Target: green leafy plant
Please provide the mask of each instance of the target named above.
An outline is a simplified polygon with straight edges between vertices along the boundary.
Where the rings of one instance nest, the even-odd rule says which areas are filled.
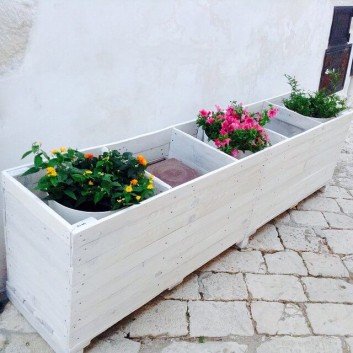
[[[283,100],[284,105],[289,109],[305,116],[320,118],[330,118],[338,116],[339,113],[346,109],[347,109],[346,100],[335,94],[331,94],[332,90],[335,90],[340,77],[339,73],[329,70],[325,73],[330,76],[330,85],[331,89],[324,89],[314,92],[307,92],[299,88],[297,80],[293,77],[289,75],[285,75],[291,88],[291,92],[289,98]]]
[[[147,160],[141,155],[134,157],[131,152],[120,153],[115,150],[109,151],[97,156],[90,153],[82,153],[75,149],[62,147],[54,150],[49,154],[42,149],[40,143],[33,143],[31,149],[22,155],[22,159],[31,154],[34,154],[34,165],[27,170],[23,175],[34,174],[44,169],[45,173],[38,181],[36,189],[46,192],[48,195],[47,199],[52,199],[67,207],[85,211],[103,211],[114,210],[138,203],[154,195],[154,186],[152,178],[145,175]]]

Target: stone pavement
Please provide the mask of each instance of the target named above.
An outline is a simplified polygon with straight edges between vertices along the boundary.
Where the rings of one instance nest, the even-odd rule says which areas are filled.
[[[291,353],[353,353],[353,133],[352,129],[343,149],[333,179],[330,184],[262,228],[254,235],[247,248],[240,251],[233,247],[188,277],[183,283],[173,290],[165,293],[94,340],[84,353]],[[9,302],[0,316],[0,351],[7,353],[48,353],[52,351]]]

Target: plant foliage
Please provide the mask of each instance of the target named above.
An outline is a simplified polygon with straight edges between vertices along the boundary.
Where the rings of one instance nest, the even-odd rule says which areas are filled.
[[[34,165],[27,170],[24,175],[36,173],[45,169],[45,175],[40,178],[37,184],[36,189],[46,192],[48,195],[47,199],[52,199],[68,207],[85,211],[101,211],[114,210],[138,203],[154,195],[154,187],[152,178],[146,177],[145,172],[147,161],[141,154],[135,158],[130,152],[120,153],[116,150],[108,151],[96,156],[90,153],[83,153],[71,148],[62,147],[51,151],[48,155],[41,147],[40,143],[33,143],[32,148],[24,154],[22,158],[34,154]]]
[[[291,88],[291,93],[289,98],[283,100],[284,105],[289,109],[305,116],[320,118],[330,118],[335,117],[344,110],[347,109],[346,100],[335,94],[331,94],[331,91],[334,90],[339,80],[339,74],[329,69],[326,74],[330,75],[331,89],[324,89],[314,92],[307,92],[299,88],[298,82],[293,76],[285,75]]]

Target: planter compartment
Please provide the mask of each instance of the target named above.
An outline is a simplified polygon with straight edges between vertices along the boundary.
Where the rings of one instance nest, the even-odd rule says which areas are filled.
[[[196,178],[173,188],[162,182],[162,192],[140,204],[126,208],[100,220],[90,218],[75,224],[69,224],[28,188],[34,179],[19,177],[26,168],[16,168],[3,172],[3,185],[5,205],[5,231],[8,271],[7,293],[10,299],[20,311],[57,353],[79,353],[93,338],[165,290],[179,283],[189,274],[234,244],[244,245],[255,230],[324,185],[331,177],[353,114],[349,112],[325,124],[318,124],[290,138],[276,134],[277,141],[270,147],[239,160],[224,154],[198,139],[196,125],[191,122],[104,146],[144,154],[149,160],[157,162],[163,159],[176,158],[201,174]],[[85,150],[99,152],[103,145]]]

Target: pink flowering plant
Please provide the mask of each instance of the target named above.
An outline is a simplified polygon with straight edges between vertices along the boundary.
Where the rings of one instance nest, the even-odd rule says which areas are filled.
[[[235,101],[223,111],[219,106],[216,106],[216,111],[200,110],[196,123],[200,127],[204,130],[209,140],[213,140],[217,148],[226,153],[235,157],[239,154],[239,151],[247,151],[256,152],[261,150],[270,145],[269,137],[264,127],[269,121],[277,116],[278,109],[270,105],[269,108],[257,113],[251,113]]]

